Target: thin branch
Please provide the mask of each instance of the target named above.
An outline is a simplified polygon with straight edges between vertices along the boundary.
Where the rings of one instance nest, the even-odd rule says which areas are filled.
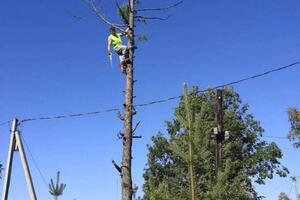
[[[143,22],[145,20],[159,20],[164,21],[169,19],[170,17],[171,16],[164,17],[166,18],[160,17],[154,17],[140,16],[135,16],[135,19],[138,21],[142,21]]]
[[[120,111],[117,112],[117,116],[120,120],[124,121],[124,117],[120,112]]]
[[[72,13],[73,12],[67,11],[65,12],[73,18],[77,20],[83,20],[85,16],[86,17],[86,15],[84,16],[80,16]]]
[[[167,7],[152,8],[138,9],[135,11],[138,12],[153,11],[159,11],[168,10],[177,6],[183,3],[185,1],[183,0],[180,1],[174,4]]]
[[[117,29],[123,32],[126,31],[120,27],[123,25],[116,24],[111,22],[101,13],[97,7],[95,2],[92,0],[86,0],[89,5],[90,3],[91,8],[95,13],[97,17],[103,21],[105,23],[116,28]]]
[[[124,135],[120,130],[119,133],[117,135],[118,139],[122,139],[124,136]]]
[[[73,15],[73,18],[78,20],[82,20],[83,18],[83,17],[75,15]]]
[[[140,120],[136,125],[132,132],[133,135],[134,133],[140,124],[141,122]]]

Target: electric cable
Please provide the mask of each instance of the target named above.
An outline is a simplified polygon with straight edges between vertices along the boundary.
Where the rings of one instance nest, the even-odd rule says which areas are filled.
[[[9,121],[2,122],[1,121],[0,126],[3,126],[10,123],[10,119]]]
[[[300,64],[300,61],[295,62],[284,66],[276,68],[254,75],[234,81],[230,82],[220,85],[207,89],[198,91],[197,93],[202,93],[213,90],[223,88],[229,86],[235,85],[243,82],[258,78],[276,72],[284,70],[290,68],[294,67]],[[112,112],[120,111],[122,109],[118,108],[111,108],[113,109],[109,109],[91,112],[73,114],[69,114],[54,116],[43,117],[31,118],[24,119],[19,122],[21,123],[33,121],[44,120],[62,119],[65,118],[81,117],[84,116],[93,115]],[[179,95],[177,96],[169,97],[165,99],[162,99],[145,103],[138,104],[134,104],[133,107],[143,107],[152,105],[166,102],[181,98],[184,95]]]
[[[286,140],[290,140],[286,137],[274,136],[267,135],[263,135],[262,137],[267,138],[279,139]]]
[[[24,143],[27,150],[28,151],[31,158],[41,178],[47,189],[48,189],[48,184],[45,177],[42,172],[39,166],[32,153],[30,149],[28,144],[22,134],[20,133],[21,138]]]

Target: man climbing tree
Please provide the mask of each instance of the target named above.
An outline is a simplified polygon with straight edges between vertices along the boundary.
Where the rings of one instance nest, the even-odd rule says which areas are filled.
[[[128,60],[128,50],[127,46],[123,45],[122,42],[122,37],[127,35],[129,28],[127,28],[125,32],[117,33],[116,32],[116,28],[112,26],[110,29],[110,34],[108,38],[108,53],[111,60],[112,58],[112,56],[111,45],[115,51],[118,55],[120,60],[120,68],[123,73],[126,73],[126,63]]]
[[[121,198],[123,200],[132,200],[133,195],[132,176],[132,141],[134,137],[134,133],[139,123],[136,124],[134,129],[133,126],[133,117],[136,113],[136,111],[133,103],[134,95],[134,71],[135,45],[135,41],[136,37],[135,32],[136,22],[145,23],[149,20],[164,20],[168,18],[166,18],[138,15],[138,13],[142,13],[154,11],[158,11],[167,10],[171,8],[175,7],[182,3],[185,0],[181,0],[173,5],[161,8],[137,8],[137,5],[141,2],[138,0],[128,0],[123,6],[119,6],[118,2],[116,2],[119,13],[123,22],[123,25],[113,23],[108,20],[105,16],[98,8],[94,0],[86,0],[89,5],[99,19],[105,23],[123,32],[127,32],[128,42],[127,48],[128,54],[128,61],[125,57],[125,66],[121,59],[121,69],[126,75],[125,97],[124,108],[124,114],[120,115],[120,119],[124,122],[124,130],[120,135],[123,141],[123,150],[122,161],[119,167],[114,161],[114,165],[120,174],[122,179],[121,182],[122,191]],[[115,33],[115,41],[111,40],[111,45],[113,46],[117,44],[121,45],[122,43]],[[126,49],[122,54],[122,59],[124,59],[123,55],[127,54]],[[128,27],[127,31],[121,28]],[[116,33],[116,31],[112,29],[113,32]]]

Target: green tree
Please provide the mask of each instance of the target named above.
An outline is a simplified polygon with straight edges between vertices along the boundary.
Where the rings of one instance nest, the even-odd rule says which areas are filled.
[[[281,192],[279,196],[278,200],[291,200],[287,195],[286,193],[282,192]]]
[[[253,183],[264,184],[267,178],[271,179],[276,172],[281,176],[287,176],[288,170],[280,164],[279,160],[282,156],[282,152],[275,143],[268,143],[261,138],[264,130],[260,125],[248,111],[249,106],[246,104],[242,104],[240,97],[233,89],[225,89],[223,99],[223,124],[224,130],[230,131],[230,137],[224,145],[223,168],[217,179],[214,167],[215,141],[212,137],[213,128],[215,127],[215,105],[216,101],[215,92],[212,90],[200,94],[198,88],[194,88],[188,95],[193,122],[193,133],[189,135],[186,126],[188,118],[186,112],[184,98],[182,98],[178,106],[175,110],[174,119],[166,122],[167,130],[166,136],[159,132],[158,134],[152,137],[153,144],[148,146],[148,162],[145,169],[144,175],[145,183],[143,186],[145,200],[184,200],[189,199],[189,179],[188,175],[189,157],[188,155],[190,136],[192,137],[194,176],[196,188],[197,199],[202,200],[248,200],[261,199],[254,190]]]
[[[294,145],[296,148],[300,148],[300,111],[298,109],[294,108],[289,108],[288,111],[289,120],[291,125],[291,129],[288,135],[288,138],[292,141],[298,140],[295,143],[294,141]]]
[[[66,187],[66,184],[60,183],[59,184],[60,177],[60,173],[58,170],[57,175],[56,185],[54,185],[54,183],[53,179],[50,180],[49,187],[49,192],[54,198],[55,200],[59,199],[57,198],[62,195]]]

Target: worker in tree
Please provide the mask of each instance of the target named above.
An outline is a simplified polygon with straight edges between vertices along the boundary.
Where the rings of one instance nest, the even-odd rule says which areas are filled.
[[[110,34],[108,38],[108,47],[109,57],[111,58],[112,56],[111,45],[115,51],[119,56],[120,62],[120,68],[124,74],[125,72],[126,74],[126,62],[128,59],[128,50],[127,46],[123,45],[122,42],[122,37],[127,35],[129,28],[127,28],[125,32],[117,33],[115,27],[111,27],[110,30]]]

